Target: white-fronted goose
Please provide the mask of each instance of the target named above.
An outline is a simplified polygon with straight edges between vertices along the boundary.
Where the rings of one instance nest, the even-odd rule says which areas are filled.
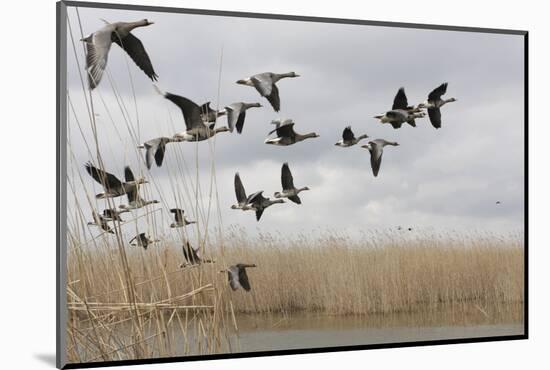
[[[160,240],[153,240],[148,238],[145,233],[140,233],[130,240],[129,243],[130,245],[135,246],[143,247],[145,250],[150,245],[157,242],[160,242]],[[131,242],[135,241],[136,243],[134,244]]]
[[[148,183],[144,178],[140,178],[137,180],[133,179],[133,174],[131,181],[122,182],[115,176],[94,166],[91,162],[85,163],[85,168],[92,178],[102,185],[105,191],[104,193],[100,193],[95,196],[98,199],[117,197],[124,195],[131,191],[134,191],[140,184]],[[131,172],[130,168],[126,165],[124,173]]]
[[[248,198],[238,172],[234,176],[234,184],[235,192],[237,200],[237,204],[233,204],[230,209],[239,209],[244,211],[247,210],[254,210],[248,203]]]
[[[178,106],[182,112],[186,126],[186,130],[173,136],[176,141],[190,141],[188,142],[202,141],[206,140],[221,132],[229,131],[230,130],[226,127],[215,128],[215,123],[208,125],[206,125],[201,117],[201,109],[196,103],[184,97],[166,92],[162,92],[155,84],[154,86],[157,92]]]
[[[189,241],[185,241],[187,243],[182,245],[182,249],[185,260],[185,262],[181,264],[180,263],[180,268],[182,268],[188,265],[198,265],[204,263],[215,263],[215,261],[208,259],[202,259],[199,255],[199,251],[195,249],[190,245]]]
[[[94,221],[92,222],[88,222],[88,225],[91,225],[100,227],[100,228],[108,233],[114,234],[113,230],[109,226],[106,219],[101,216],[101,215],[94,211],[92,211],[92,217]]]
[[[260,94],[268,100],[277,113],[280,109],[280,101],[278,88],[275,83],[284,78],[290,78],[299,77],[299,75],[294,72],[284,73],[280,74],[269,72],[257,74],[245,79],[238,80],[236,83],[254,87]]]
[[[261,103],[250,103],[238,102],[229,105],[225,107],[225,109],[227,116],[229,131],[233,132],[234,128],[236,128],[238,133],[242,133],[242,131],[246,114],[246,110],[253,107],[262,107]]]
[[[408,103],[404,88],[402,86],[398,91],[394,99],[394,102],[391,110],[382,115],[374,116],[378,119],[383,123],[387,123],[391,124],[394,129],[400,128],[405,121],[412,126],[416,128],[415,118],[420,118],[424,117],[424,113],[420,111],[420,108],[416,108],[408,105]]]
[[[115,209],[109,209],[104,209],[103,212],[103,217],[108,220],[114,221],[125,222],[121,219],[120,215],[121,213],[130,212],[127,210],[123,210],[119,211]]]
[[[127,190],[128,205],[121,204],[118,208],[125,210],[132,210],[141,208],[146,206],[150,204],[155,204],[160,202],[157,200],[145,200],[139,196],[139,185]],[[125,167],[125,178],[126,182],[134,182],[134,177],[133,173],[129,167]]]
[[[368,135],[364,134],[356,138],[351,128],[351,126],[347,126],[343,131],[342,138],[343,139],[334,144],[337,146],[344,147],[349,147],[355,145],[360,141],[366,138],[368,138]]]
[[[281,199],[272,200],[263,196],[263,191],[258,191],[248,197],[247,202],[248,206],[255,210],[256,216],[257,221],[259,221],[265,209],[276,203],[286,203]]]
[[[320,136],[314,132],[302,135],[295,132],[293,127],[295,123],[292,120],[288,119],[281,122],[278,120],[271,122],[276,125],[276,129],[272,130],[268,135],[270,135],[275,132],[276,132],[277,137],[273,138],[268,138],[264,141],[266,144],[270,144],[280,146],[286,146],[291,145],[309,138],[315,138]]]
[[[226,114],[226,110],[218,111],[215,110],[210,107],[210,102],[207,102],[200,106],[201,116],[201,117],[204,122],[209,123],[216,122],[217,118]]]
[[[220,272],[227,272],[228,276],[228,280],[231,288],[234,291],[241,288],[248,292],[251,288],[249,280],[246,272],[246,268],[252,268],[257,266],[254,264],[247,264],[240,263],[230,266],[227,270],[223,270]]]
[[[154,24],[145,19],[135,22],[124,22],[108,23],[103,27],[82,40],[86,45],[86,67],[90,89],[94,89],[99,84],[106,66],[111,45],[113,42],[119,45],[131,58],[135,63],[152,81],[156,81],[158,77],[154,70],[149,57],[141,41],[131,33],[133,29]]]
[[[367,145],[363,145],[362,148],[368,149],[370,153],[370,160],[373,173],[375,177],[377,176],[380,168],[382,157],[383,151],[383,147],[387,145],[396,146],[400,145],[396,142],[392,142],[382,139],[377,139],[370,141]]]
[[[147,141],[142,145],[137,147],[141,149],[146,149],[146,156],[145,154],[147,168],[151,169],[153,161],[154,160],[158,168],[162,165],[166,148],[166,144],[179,141],[176,138],[161,137],[153,139]]]
[[[184,214],[184,209],[174,208],[169,210],[171,211],[170,212],[174,214],[175,219],[175,223],[173,223],[169,226],[172,228],[177,228],[186,226],[191,224],[195,224],[197,222],[195,221],[188,221]]]
[[[307,186],[300,188],[295,188],[293,181],[293,177],[289,167],[288,163],[284,163],[281,170],[281,180],[283,191],[281,192],[275,192],[274,195],[275,198],[287,198],[293,202],[297,204],[301,204],[301,200],[298,195],[302,191],[307,190],[311,190]]]
[[[456,101],[456,98],[443,99],[440,97],[446,93],[448,83],[443,83],[429,94],[426,102],[419,104],[418,108],[426,108],[428,112],[429,119],[433,127],[437,129],[441,128],[441,113],[440,108],[447,103]]]

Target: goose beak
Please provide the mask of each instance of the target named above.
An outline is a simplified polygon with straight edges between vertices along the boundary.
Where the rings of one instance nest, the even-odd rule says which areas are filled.
[[[236,83],[239,84],[246,84],[246,82],[244,80],[240,79],[241,80],[237,80]]]

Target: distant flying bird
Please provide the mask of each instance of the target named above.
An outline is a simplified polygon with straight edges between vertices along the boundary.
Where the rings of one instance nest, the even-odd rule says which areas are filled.
[[[184,209],[174,208],[169,210],[171,211],[170,212],[174,214],[175,220],[176,222],[171,224],[170,227],[173,228],[183,227],[188,225],[190,224],[194,224],[197,222],[195,221],[188,221],[184,214]]]
[[[396,142],[392,142],[382,139],[377,139],[370,141],[367,145],[363,145],[362,148],[368,149],[370,153],[370,160],[373,173],[375,177],[377,176],[380,168],[382,157],[383,151],[383,147],[387,145],[397,146],[400,145]]]
[[[263,191],[258,191],[248,197],[247,202],[248,206],[255,210],[256,216],[257,221],[259,221],[265,209],[276,203],[286,203],[281,199],[272,200],[263,196]]]
[[[431,123],[436,129],[441,128],[441,113],[440,108],[447,103],[456,101],[456,98],[443,99],[440,97],[446,93],[448,83],[443,83],[438,87],[433,90],[428,96],[428,100],[423,103],[419,104],[419,108],[427,108],[429,118]]]
[[[244,211],[247,210],[254,210],[248,203],[248,197],[246,193],[238,172],[234,176],[234,184],[235,192],[237,200],[237,204],[233,204],[230,209],[240,209]]]
[[[217,118],[226,114],[226,110],[218,111],[215,110],[210,107],[210,102],[207,102],[200,106],[201,116],[203,122],[208,123],[216,122]]]
[[[274,195],[275,198],[283,198],[283,197],[287,198],[293,202],[297,204],[301,204],[301,200],[298,195],[302,191],[307,190],[311,190],[307,186],[300,188],[295,188],[293,181],[293,177],[289,167],[288,163],[284,163],[281,170],[281,180],[283,191],[281,192],[275,192]]]
[[[130,240],[129,243],[130,245],[135,246],[143,247],[145,250],[150,245],[157,242],[160,242],[160,240],[153,240],[148,238],[145,233],[140,233]],[[137,242],[133,245],[132,243],[133,241]]]
[[[185,260],[186,261],[179,266],[182,268],[188,265],[198,265],[204,263],[214,263],[215,261],[208,259],[202,259],[199,255],[199,251],[195,249],[190,245],[189,241],[186,241],[186,244],[182,245],[182,249]]]
[[[356,138],[351,128],[351,126],[347,126],[343,131],[342,138],[343,139],[334,144],[337,146],[344,147],[349,147],[355,145],[360,141],[364,139],[368,138],[368,135],[364,134]]]
[[[145,19],[135,22],[124,22],[108,23],[100,29],[80,41],[85,41],[86,49],[86,69],[88,76],[88,81],[90,89],[97,87],[101,79],[106,66],[111,45],[113,42],[119,45],[131,58],[135,63],[152,81],[156,81],[158,77],[154,70],[149,57],[141,41],[131,33],[133,29],[154,24]]]
[[[147,168],[151,170],[153,159],[156,164],[158,168],[163,164],[164,155],[166,150],[166,144],[180,141],[174,138],[163,137],[159,137],[147,141],[142,145],[137,147],[141,149],[146,149],[146,156],[145,154]]]
[[[234,291],[241,288],[248,292],[251,288],[248,276],[246,272],[246,268],[252,268],[257,266],[254,264],[248,264],[238,263],[238,264],[230,266],[227,270],[223,270],[219,272],[227,272],[228,276],[228,280],[231,288]]]
[[[122,182],[115,176],[94,166],[91,162],[85,164],[86,171],[100,184],[104,187],[105,192],[97,194],[95,198],[100,199],[109,198],[121,196],[136,190],[140,184],[148,183],[143,177],[136,180],[132,177],[131,181]],[[129,171],[131,173],[130,167],[126,166],[125,169],[125,173]]]
[[[272,121],[276,126],[275,130],[270,131],[268,135],[276,132],[277,137],[273,138],[268,138],[264,141],[266,144],[270,144],[278,146],[286,146],[291,145],[309,138],[316,138],[320,136],[317,133],[299,134],[294,131],[294,127],[295,123],[290,119],[288,119],[281,122],[278,120]]]
[[[121,219],[120,215],[121,213],[130,212],[127,210],[123,210],[119,211],[115,209],[104,209],[103,212],[103,218],[113,221],[125,222]]]
[[[502,203],[500,201],[496,201],[496,204],[499,205]]]
[[[177,141],[190,141],[188,142],[202,141],[206,140],[221,132],[229,131],[230,130],[226,127],[215,128],[215,123],[208,125],[205,124],[201,116],[201,108],[194,102],[184,97],[166,92],[162,92],[156,85],[153,85],[159,94],[160,94],[178,106],[182,112],[186,127],[185,131],[175,134],[173,138]]]
[[[277,113],[280,109],[280,103],[279,92],[276,83],[283,78],[294,78],[300,76],[294,72],[284,73],[280,74],[269,72],[257,74],[245,79],[239,80],[235,83],[249,86],[253,86],[260,94],[268,100]]]
[[[157,200],[144,200],[139,194],[139,187],[137,186],[127,191],[128,205],[121,204],[118,208],[125,210],[129,210],[138,209],[146,206],[150,204],[155,204],[160,202]],[[134,182],[134,177],[133,173],[129,167],[125,167],[125,178],[126,182]]]
[[[237,102],[229,105],[225,107],[225,112],[227,113],[227,117],[229,130],[231,133],[236,127],[238,134],[242,133],[244,122],[246,115],[246,110],[253,107],[262,107],[261,103],[251,103]]]
[[[402,86],[398,91],[394,99],[394,102],[391,110],[382,115],[375,116],[375,118],[380,119],[381,123],[390,123],[394,129],[400,128],[405,121],[412,126],[416,128],[415,118],[422,118],[425,114],[417,107],[408,106],[408,103],[404,88]]]
[[[109,233],[114,234],[113,230],[110,228],[108,224],[106,219],[96,212],[92,210],[92,217],[94,221],[92,222],[88,222],[88,225],[92,225],[100,227],[103,230]]]

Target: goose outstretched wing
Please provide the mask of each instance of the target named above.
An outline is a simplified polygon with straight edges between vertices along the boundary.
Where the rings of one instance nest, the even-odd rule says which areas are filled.
[[[398,109],[402,109],[406,110],[408,106],[407,98],[403,87],[401,87],[398,91],[394,99],[394,101],[392,106],[392,110]]]
[[[158,77],[154,70],[150,59],[141,41],[131,33],[127,33],[129,34],[123,38],[120,38],[116,32],[112,32],[111,40],[120,46],[131,58],[135,63],[152,81],[156,81]]]

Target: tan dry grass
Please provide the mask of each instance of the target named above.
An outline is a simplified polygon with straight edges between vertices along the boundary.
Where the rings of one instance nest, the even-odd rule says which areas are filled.
[[[213,305],[212,296],[222,294],[231,300],[236,312],[280,312],[307,311],[337,314],[387,313],[416,310],[444,304],[470,302],[481,307],[523,301],[523,246],[519,238],[497,238],[492,236],[467,238],[459,236],[438,237],[427,235],[412,238],[389,234],[355,240],[327,235],[315,236],[301,235],[294,239],[284,239],[266,235],[254,239],[239,231],[226,238],[225,259],[217,249],[209,253],[218,263],[182,269],[178,267],[183,258],[179,247],[162,243],[145,251],[132,248],[128,254],[128,261],[135,283],[138,302],[156,302],[180,296],[208,284],[213,284],[213,290],[190,298],[185,303],[196,305]],[[115,249],[105,248],[98,250],[88,249],[82,258],[86,260],[83,271],[69,260],[69,281],[81,281],[72,287],[77,293],[82,286],[82,281],[94,281],[88,288],[88,300],[102,302],[122,302],[125,298]],[[231,292],[227,287],[226,275],[217,271],[237,262],[255,263],[258,267],[247,269],[253,292]],[[213,250],[208,245],[206,251]]]

